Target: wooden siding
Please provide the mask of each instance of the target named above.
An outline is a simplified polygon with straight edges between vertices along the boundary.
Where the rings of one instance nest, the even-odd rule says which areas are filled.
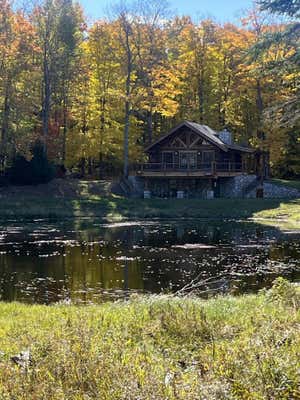
[[[231,150],[226,152],[215,146],[203,137],[183,126],[148,151],[149,162],[135,166],[135,171],[138,175],[149,176],[194,176],[198,177],[207,176],[232,176],[247,172],[246,161],[246,155],[243,155],[238,151]]]

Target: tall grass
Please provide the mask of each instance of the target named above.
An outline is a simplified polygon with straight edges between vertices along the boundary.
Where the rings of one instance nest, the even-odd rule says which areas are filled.
[[[263,399],[299,399],[299,352],[300,348],[298,294],[288,283],[278,281],[272,291],[263,294],[237,298],[222,297],[207,301],[193,298],[153,297],[133,297],[127,302],[80,307],[62,305],[48,306],[30,306],[13,303],[0,305],[0,400],[51,399],[55,400],[72,399],[130,400],[145,399]],[[12,362],[11,357],[25,350],[30,350],[31,362],[24,367]]]

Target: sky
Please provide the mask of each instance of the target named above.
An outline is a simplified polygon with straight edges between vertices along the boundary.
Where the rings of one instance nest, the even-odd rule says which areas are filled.
[[[232,21],[236,21],[239,17],[243,15],[243,9],[247,9],[253,4],[253,0],[169,0],[171,7],[175,10],[176,14],[185,14],[190,15],[196,19],[199,17],[215,17],[218,22]],[[99,18],[104,15],[107,8],[113,1],[109,0],[78,0],[84,7],[87,17],[92,21]]]

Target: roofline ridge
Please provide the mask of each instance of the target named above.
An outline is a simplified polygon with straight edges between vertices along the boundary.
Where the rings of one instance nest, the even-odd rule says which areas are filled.
[[[218,147],[222,150],[226,152],[228,152],[229,148],[227,147],[226,143],[222,142],[216,135],[214,135],[216,139],[217,139],[222,143],[219,143],[208,136],[205,132],[200,131],[199,127],[204,127],[208,128],[209,131],[216,132],[213,129],[206,125],[202,125],[197,123],[198,122],[187,121],[189,120],[184,120],[179,124],[177,125],[166,134],[162,136],[155,141],[144,149],[147,153],[150,149],[158,144],[169,136],[171,135],[183,126],[185,125],[196,133],[200,135],[205,136],[206,139],[214,145]],[[198,124],[199,128],[197,130],[197,126]]]

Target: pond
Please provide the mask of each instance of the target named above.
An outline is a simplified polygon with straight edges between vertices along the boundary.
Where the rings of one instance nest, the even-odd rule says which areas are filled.
[[[300,282],[300,231],[282,231],[274,227],[263,226],[252,222],[225,220],[166,221],[115,223],[109,224],[102,221],[81,219],[61,222],[51,222],[40,220],[24,223],[11,221],[0,224],[0,300],[48,304],[61,301],[71,301],[75,303],[94,303],[125,298],[136,293],[175,293],[185,288],[187,292],[196,285],[198,294],[206,297],[219,293],[228,293],[237,294],[253,292],[265,287],[269,287],[277,276],[284,276],[291,281]]]

